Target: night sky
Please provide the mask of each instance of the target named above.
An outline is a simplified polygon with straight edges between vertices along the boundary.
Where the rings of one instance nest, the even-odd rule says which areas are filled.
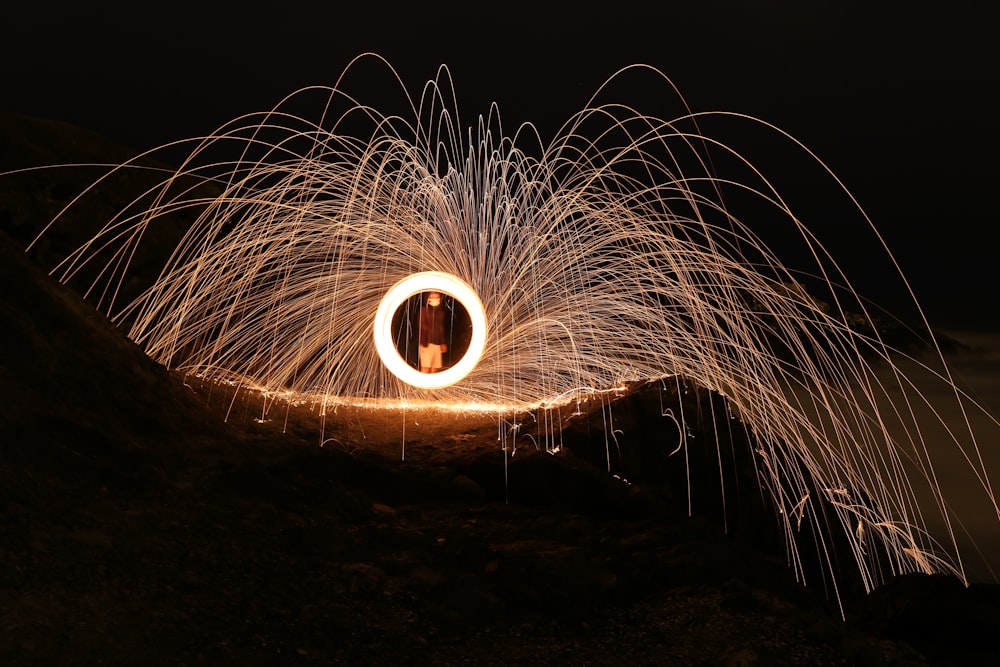
[[[332,85],[353,56],[370,51],[388,58],[414,94],[442,63],[451,69],[465,126],[497,101],[506,129],[531,120],[548,139],[616,69],[635,63],[653,64],[672,79],[693,109],[735,111],[763,118],[795,136],[825,160],[869,213],[910,278],[932,321],[1000,320],[992,311],[998,279],[994,276],[992,239],[997,218],[993,197],[998,177],[994,96],[1000,88],[1000,22],[986,2],[805,2],[797,1],[649,3],[654,12],[627,2],[604,3],[613,13],[582,9],[574,2],[560,15],[539,3],[483,5],[479,3],[415,3],[405,13],[371,1],[346,9],[344,3],[282,2],[262,11],[231,1],[140,3],[109,0],[85,4],[17,1],[17,7],[4,9],[5,36],[0,42],[0,110],[68,121],[99,132],[138,150],[207,133],[236,116],[270,108],[282,97],[306,85]],[[787,182],[814,210],[816,226],[836,224],[836,214],[810,198],[813,187],[790,171]],[[630,95],[639,105],[648,92],[637,86]],[[841,252],[852,252],[850,239],[840,234]],[[373,88],[367,101],[377,105],[381,91]]]

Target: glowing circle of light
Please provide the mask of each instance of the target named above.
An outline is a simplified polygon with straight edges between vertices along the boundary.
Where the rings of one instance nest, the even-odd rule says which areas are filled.
[[[474,369],[482,356],[485,347],[487,324],[484,308],[476,292],[466,283],[452,274],[435,271],[429,271],[409,275],[389,289],[381,301],[376,312],[373,329],[376,350],[385,367],[399,379],[412,386],[425,389],[432,389],[450,386],[462,380]],[[458,300],[468,312],[471,320],[472,334],[468,349],[461,359],[451,367],[435,373],[423,373],[409,365],[400,355],[393,340],[392,323],[394,314],[409,298],[417,294],[431,291],[442,292]]]

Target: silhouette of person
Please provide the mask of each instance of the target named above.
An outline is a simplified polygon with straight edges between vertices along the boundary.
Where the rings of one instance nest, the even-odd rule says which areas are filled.
[[[443,365],[442,355],[447,351],[445,324],[445,309],[442,304],[442,297],[440,292],[428,292],[426,304],[420,310],[418,335],[419,339],[419,357],[420,371],[424,373],[432,373],[440,371]]]

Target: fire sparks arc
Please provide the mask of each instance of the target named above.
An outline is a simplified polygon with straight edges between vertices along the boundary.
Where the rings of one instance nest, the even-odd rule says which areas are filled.
[[[73,282],[155,360],[174,371],[260,389],[269,400],[288,395],[323,406],[359,401],[392,411],[432,389],[436,406],[497,410],[502,445],[521,436],[506,418],[530,411],[540,415],[538,449],[558,450],[564,423],[543,411],[630,383],[688,383],[710,391],[726,403],[727,421],[713,411],[711,427],[744,432],[763,493],[771,499],[797,575],[806,580],[797,535],[811,533],[821,562],[839,560],[828,550],[835,533],[846,538],[866,590],[901,572],[947,572],[966,580],[955,517],[934,470],[941,456],[966,461],[985,511],[1000,518],[1000,505],[968,414],[1000,422],[957,385],[938,344],[917,360],[882,333],[881,310],[857,292],[847,271],[808,224],[811,215],[783,199],[780,182],[720,130],[761,131],[795,154],[829,186],[829,203],[846,204],[859,234],[883,249],[881,287],[897,287],[919,315],[918,336],[935,337],[877,227],[826,164],[802,143],[770,123],[736,112],[692,112],[664,72],[638,64],[617,72],[547,141],[528,123],[509,135],[496,108],[465,132],[447,67],[415,97],[405,91],[402,113],[382,113],[345,90],[349,72],[369,57],[383,63],[393,85],[403,83],[392,66],[370,53],[350,63],[335,87],[303,88],[269,110],[236,118],[207,136],[163,147],[194,146],[184,165],[127,206],[51,270],[61,282]],[[454,367],[423,374],[408,364],[393,340],[393,318],[409,298],[436,290],[461,302],[472,321],[469,349]],[[683,108],[678,116],[654,115],[613,97],[620,82],[641,74]],[[154,278],[141,275],[137,252],[177,227],[178,237]],[[945,387],[963,421],[947,424],[936,400],[907,376],[913,366]],[[324,113],[318,123],[291,112],[313,95]],[[654,438],[650,446],[687,448],[687,430],[679,428],[680,443]],[[144,169],[143,154],[108,173]],[[197,218],[181,225],[170,220],[176,212]],[[779,241],[786,264],[767,241]],[[832,566],[822,576],[837,583]]]

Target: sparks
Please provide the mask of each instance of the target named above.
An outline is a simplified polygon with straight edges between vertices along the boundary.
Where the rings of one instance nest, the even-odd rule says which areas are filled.
[[[430,403],[462,409],[530,409],[620,390],[629,383],[689,381],[725,397],[732,421],[751,435],[762,487],[770,494],[792,550],[802,522],[821,535],[834,524],[855,540],[855,561],[869,587],[887,575],[933,569],[965,577],[932,459],[911,406],[926,401],[895,364],[900,354],[880,338],[879,328],[843,269],[749,157],[699,128],[710,118],[755,125],[792,146],[831,180],[842,197],[855,201],[818,157],[778,128],[744,115],[691,113],[665,75],[644,65],[626,68],[608,80],[642,72],[681,106],[680,115],[664,120],[622,103],[601,101],[606,85],[546,143],[527,125],[506,136],[496,107],[467,131],[461,128],[447,68],[416,99],[405,93],[405,113],[384,116],[346,91],[352,62],[336,87],[301,90],[267,112],[242,117],[195,141],[188,159],[151,194],[152,205],[124,211],[53,271],[65,283],[97,265],[88,293],[154,359],[172,369],[249,386],[276,396],[320,396],[324,406],[343,402],[389,408]],[[392,322],[406,300],[424,290],[438,290],[459,300],[471,316],[471,341],[462,359],[440,374],[422,375],[407,362]],[[137,296],[125,295],[132,253],[160,220],[179,209],[200,211],[150,287]],[[754,212],[802,243],[814,266],[793,271],[778,258],[731,202],[749,202]],[[1000,515],[973,433],[949,430],[952,448],[975,470],[992,511]],[[937,511],[949,536],[944,546],[929,537],[923,521]],[[319,96],[320,119],[314,123],[287,110]],[[861,228],[884,246],[871,220],[857,207]],[[877,539],[892,557],[878,563],[867,557]],[[821,300],[799,282],[808,278],[828,291]],[[954,387],[941,353],[937,379]],[[955,398],[965,411],[980,407],[956,389]],[[685,415],[666,412],[679,432],[686,426]],[[875,364],[892,369],[888,383]],[[234,158],[212,157],[236,147]],[[140,168],[138,159],[117,169]]]

